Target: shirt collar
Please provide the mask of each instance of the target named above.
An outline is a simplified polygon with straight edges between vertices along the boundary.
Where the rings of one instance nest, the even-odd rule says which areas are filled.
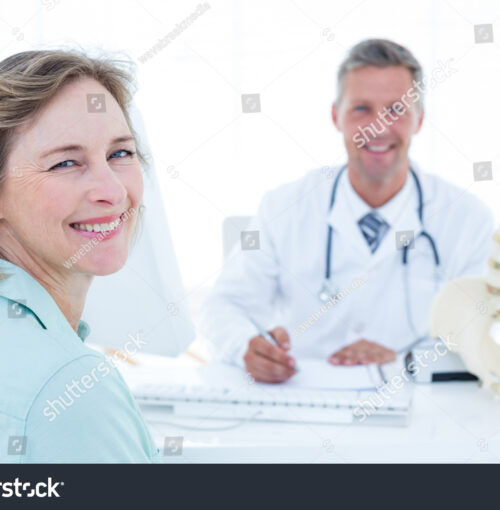
[[[357,222],[368,213],[374,210],[391,226],[393,226],[405,208],[414,205],[411,197],[413,192],[416,192],[412,177],[408,174],[403,187],[387,202],[380,207],[373,209],[360,197],[354,189],[347,174],[341,178],[344,182],[343,191],[345,194],[345,199],[349,205],[354,219]]]
[[[413,229],[419,230],[419,221],[417,211],[418,203],[416,186],[409,172],[404,185],[398,193],[382,206],[376,209],[371,208],[357,193],[352,186],[346,170],[340,177],[339,185],[337,190],[334,204],[328,215],[328,223],[335,228],[340,228],[344,223],[356,224],[364,216],[375,209],[387,222],[392,227],[400,226],[404,217],[404,222]]]
[[[332,226],[341,241],[351,245],[359,256],[375,264],[394,252],[396,232],[411,231],[416,237],[422,228],[417,212],[418,206],[417,190],[413,179],[409,174],[403,187],[394,197],[381,207],[376,209],[389,225],[389,229],[376,252],[372,254],[359,226],[358,222],[364,215],[373,210],[355,191],[350,182],[346,171],[340,177],[334,204],[327,218],[327,223]]]
[[[8,276],[0,281],[0,295],[14,302],[18,303],[24,308],[31,312],[44,329],[51,331],[53,330],[77,336],[81,341],[85,341],[90,333],[90,329],[87,323],[79,320],[78,333],[74,331],[48,291],[34,278],[24,270],[18,266],[0,258],[0,273]]]
[[[400,191],[387,202],[375,210],[386,220],[388,224],[394,226],[397,222],[405,208],[412,207],[415,211],[418,205],[416,198],[416,191],[412,176],[408,173],[404,184]]]

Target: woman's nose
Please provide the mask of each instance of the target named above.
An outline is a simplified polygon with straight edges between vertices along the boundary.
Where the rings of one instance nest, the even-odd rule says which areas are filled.
[[[106,163],[95,164],[88,174],[91,175],[92,183],[90,187],[89,198],[92,202],[106,202],[112,205],[116,205],[124,202],[127,196],[127,189],[117,173]]]

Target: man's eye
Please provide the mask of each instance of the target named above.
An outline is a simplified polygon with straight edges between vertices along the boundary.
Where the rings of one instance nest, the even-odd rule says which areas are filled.
[[[67,168],[76,164],[74,160],[65,160],[65,161],[58,163],[49,169],[51,170],[57,168]]]
[[[359,105],[355,107],[354,110],[357,111],[362,111],[366,110],[366,107],[364,106]]]
[[[135,152],[123,149],[121,150],[119,150],[111,154],[110,157],[111,158],[115,159],[116,158],[121,158],[135,155]]]

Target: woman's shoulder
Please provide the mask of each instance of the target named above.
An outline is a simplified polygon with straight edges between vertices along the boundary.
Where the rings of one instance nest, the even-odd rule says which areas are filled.
[[[22,403],[13,408],[14,413],[0,413],[1,435],[27,437],[26,452],[17,461],[24,462],[155,462],[158,453],[139,410],[111,358],[89,349],[87,353],[75,358],[68,358],[64,364],[54,371],[45,372],[46,380],[40,379],[36,384],[22,385],[26,390]],[[21,389],[16,388],[15,397]],[[4,461],[0,451],[0,462]]]
[[[44,385],[59,371],[65,367],[74,367],[76,371],[83,364],[93,363],[97,364],[104,360],[104,355],[86,346],[77,338],[66,338],[59,332],[52,332],[43,328],[32,314],[26,313],[21,308],[14,305],[9,301],[0,297],[0,331],[0,413],[6,413],[21,419],[25,416],[33,400]]]

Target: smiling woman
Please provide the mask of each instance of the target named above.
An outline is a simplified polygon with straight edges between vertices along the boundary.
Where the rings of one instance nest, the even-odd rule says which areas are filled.
[[[127,110],[132,97],[133,81],[123,62],[89,58],[83,54],[59,51],[32,51],[13,55],[0,63],[0,317],[0,462],[156,462],[158,454],[140,412],[118,371],[99,353],[83,344],[90,327],[80,319],[88,290],[94,276],[115,273],[125,264],[138,220],[143,190],[141,163],[146,163],[137,145]]]

